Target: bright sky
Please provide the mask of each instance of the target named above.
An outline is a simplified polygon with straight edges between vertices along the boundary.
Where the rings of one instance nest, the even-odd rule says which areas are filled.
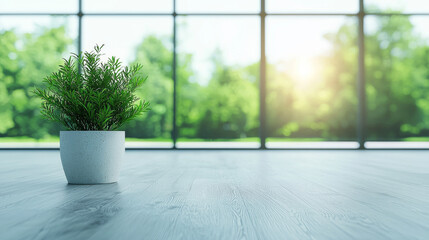
[[[260,55],[260,19],[256,16],[246,16],[244,17],[216,17],[212,18],[204,17],[182,17],[177,20],[182,30],[178,30],[178,52],[193,53],[193,67],[197,73],[191,80],[205,84],[209,81],[213,67],[211,59],[215,50],[220,49],[226,65],[247,65],[259,61]]]
[[[266,0],[266,11],[271,12],[328,12],[351,13],[358,11],[358,0]],[[167,13],[172,12],[173,6],[173,0],[83,0],[83,11],[88,12],[150,12]],[[177,12],[180,13],[211,12],[258,12],[260,9],[260,0],[176,0]],[[1,12],[56,12],[73,13],[78,10],[78,0],[0,0]],[[364,0],[367,6],[373,5],[378,6],[383,9],[389,8],[402,10],[405,12],[411,12],[416,13],[429,12],[429,4],[427,0]]]
[[[215,50],[220,49],[227,64],[236,65],[246,65],[259,60],[260,42],[260,22],[258,16],[214,16],[208,17],[194,16],[178,17],[178,51],[192,53],[194,57],[193,66],[196,73],[194,79],[203,84],[207,82],[212,69],[210,58]],[[348,21],[346,17],[338,16],[314,17],[286,16],[288,17],[268,16],[266,25],[267,57],[269,61],[277,62],[300,57],[305,59],[328,51],[330,47],[327,41],[323,38],[324,34],[337,31],[340,26]],[[142,41],[144,37],[153,34],[159,37],[167,38],[172,36],[172,16],[84,16],[83,21],[83,50],[89,50],[97,43],[105,43],[107,55],[115,55],[128,62],[133,59],[135,46]],[[355,13],[358,9],[358,0],[266,0],[266,7],[268,12]],[[83,12],[135,13],[142,12],[171,13],[173,0],[83,0]],[[260,0],[177,0],[177,9],[178,13],[233,12],[243,12],[257,13],[260,8]],[[77,34],[77,18],[73,16],[65,18],[59,17],[54,18],[42,16],[0,16],[0,30],[14,28],[22,32],[34,32],[38,26],[55,26],[66,23],[71,37],[76,38]],[[74,13],[78,10],[77,1],[69,0],[0,0],[1,12],[55,12]],[[366,5],[376,5],[383,9],[402,9],[406,12],[412,12],[416,13],[429,12],[429,0],[365,0]],[[429,21],[429,17],[415,16],[411,18],[418,32],[429,38],[427,28]],[[366,25],[367,31],[374,27],[374,17],[367,17]]]
[[[172,34],[173,24],[172,18],[168,16],[147,17],[125,16],[116,17],[108,16],[87,16],[83,18],[82,31],[83,51],[91,50],[97,44],[105,44],[105,48],[104,48],[106,55],[118,57],[127,62],[133,61],[135,56],[135,49],[139,43],[141,43],[146,36],[154,34],[159,37],[169,38]],[[173,47],[169,46],[171,50]]]

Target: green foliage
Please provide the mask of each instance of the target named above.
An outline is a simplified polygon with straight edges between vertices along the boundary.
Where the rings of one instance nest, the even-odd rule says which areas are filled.
[[[221,55],[220,51],[216,51],[213,56],[214,72],[208,86],[202,90],[202,95],[198,101],[198,107],[200,114],[197,124],[197,131],[194,137],[206,139],[235,138],[239,138],[253,136],[257,137],[258,123],[258,93],[257,84],[252,69],[259,69],[259,64],[252,65],[246,68],[226,66]],[[255,81],[248,81],[252,79]]]
[[[271,62],[267,63],[266,119],[268,136],[296,140],[343,140],[356,138],[357,100],[357,33],[355,21],[348,21],[336,31],[326,34],[325,38],[333,48],[317,59],[318,70],[315,81],[302,88],[289,72]],[[405,16],[375,17],[365,36],[365,47],[367,114],[367,134],[370,139],[385,140],[408,139],[429,136],[429,99],[427,95],[429,88],[429,45],[426,40],[417,34],[409,17]],[[249,137],[256,137],[259,125],[258,96],[259,62],[246,66],[230,66],[225,64],[219,52],[215,52],[212,62],[214,70],[208,84],[200,84],[192,69],[193,54],[178,52],[176,65],[177,87],[177,132],[180,139],[219,139]],[[47,138],[58,133],[59,125],[39,118],[40,99],[30,92],[33,87],[43,88],[42,80],[47,74],[56,70],[62,56],[71,50],[72,42],[64,26],[50,28],[41,28],[33,33],[23,34],[13,30],[0,31],[0,117],[0,137],[16,137]],[[145,67],[145,73],[151,76],[144,88],[136,88],[135,95],[139,98],[144,98],[151,102],[151,111],[126,125],[127,136],[138,138],[170,138],[173,124],[173,110],[172,50],[170,37],[147,36],[137,45],[132,63],[142,63]],[[78,113],[87,114],[86,108],[81,108]],[[91,95],[96,100],[98,95]]]
[[[365,55],[368,108],[368,134],[370,139],[384,140],[388,140],[408,137],[416,134],[424,136],[427,126],[426,119],[421,116],[428,113],[423,106],[419,107],[419,103],[423,101],[427,102],[428,81],[429,77],[425,74],[428,70],[428,65],[424,63],[429,55],[424,51],[426,44],[418,35],[414,33],[413,25],[409,18],[405,16],[394,16],[387,18],[380,18],[377,23],[376,30],[366,35],[365,39],[366,57]]]
[[[126,128],[128,137],[143,138],[171,138],[171,132],[173,123],[172,115],[173,97],[172,63],[173,54],[166,46],[170,40],[148,35],[137,47],[135,53],[135,59],[133,63],[140,63],[145,66],[146,72],[152,78],[145,82],[145,87],[137,89],[136,94],[139,97],[145,97],[151,104],[151,111],[144,115],[140,118],[128,124]]]
[[[59,124],[48,122],[39,117],[40,113],[40,99],[31,92],[34,86],[41,86],[43,77],[47,74],[54,71],[61,62],[61,57],[70,47],[72,41],[66,34],[66,28],[62,26],[49,28],[41,27],[32,33],[23,34],[13,30],[0,31],[0,75],[0,89],[1,93],[0,102],[0,118],[2,119],[0,129],[0,136],[4,137],[21,136],[26,136],[38,139],[48,137],[53,134],[57,134],[59,129]]]
[[[42,99],[42,108],[41,112],[46,118],[62,123],[68,130],[81,130],[88,131],[103,130],[110,131],[115,130],[124,124],[142,113],[149,110],[149,102],[143,101],[134,95],[135,90],[142,85],[146,79],[142,75],[140,71],[142,66],[138,64],[128,67],[123,68],[119,59],[111,56],[105,64],[101,60],[101,50],[103,46],[96,46],[93,51],[80,54],[74,54],[67,59],[64,59],[64,64],[60,66],[58,71],[45,78],[46,88],[36,87],[34,93]]]

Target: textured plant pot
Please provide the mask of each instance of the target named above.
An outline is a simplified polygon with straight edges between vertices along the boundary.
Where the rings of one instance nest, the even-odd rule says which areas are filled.
[[[69,184],[94,184],[113,183],[118,181],[120,168],[122,162],[124,157],[125,149],[125,131],[60,131],[60,152],[62,164],[65,174]]]

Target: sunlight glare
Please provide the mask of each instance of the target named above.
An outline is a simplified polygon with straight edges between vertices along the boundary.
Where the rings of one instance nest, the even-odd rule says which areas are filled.
[[[292,76],[294,80],[297,84],[302,85],[307,85],[314,81],[315,79],[315,66],[313,61],[310,57],[306,57],[302,56],[294,60],[293,59],[292,68]]]

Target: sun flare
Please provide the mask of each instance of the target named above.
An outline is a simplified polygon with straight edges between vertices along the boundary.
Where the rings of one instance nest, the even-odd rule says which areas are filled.
[[[304,81],[308,81],[313,75],[314,71],[314,67],[312,62],[311,59],[307,58],[299,58],[298,60],[297,58],[296,69],[296,74],[299,79]]]
[[[314,61],[315,60],[310,57],[306,57],[302,56],[295,59],[291,61],[290,67],[289,70],[292,78],[294,82],[298,85],[306,85],[310,84],[316,80],[317,80],[316,75],[316,69],[317,67]]]

